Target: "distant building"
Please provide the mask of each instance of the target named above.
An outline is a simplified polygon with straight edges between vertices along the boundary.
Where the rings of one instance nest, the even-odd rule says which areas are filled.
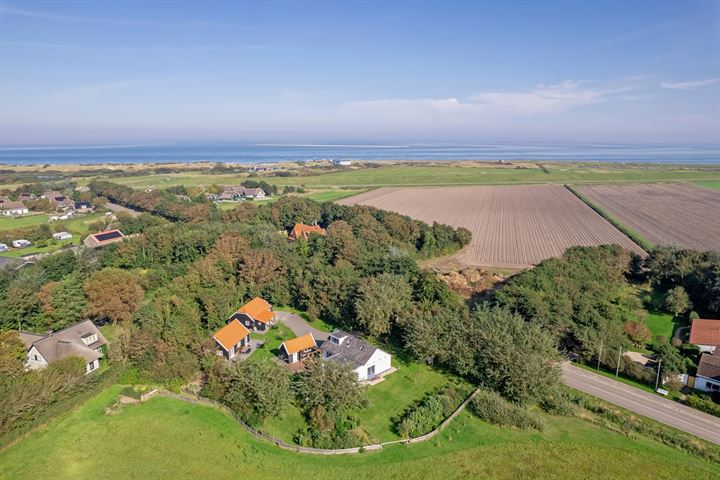
[[[332,164],[336,166],[349,166],[353,163],[349,160],[339,160],[335,159],[337,160],[333,160]]]
[[[64,232],[58,232],[53,234],[53,238],[57,240],[67,240],[72,238],[72,234],[68,232],[62,231]]]
[[[46,367],[50,363],[71,356],[76,356],[81,358],[86,362],[85,369],[89,373],[99,368],[102,355],[102,346],[106,345],[107,341],[97,327],[89,319],[59,331],[45,335],[27,332],[18,332],[18,335],[27,348],[26,369],[38,369]]]
[[[91,203],[86,201],[81,201],[83,202],[75,202],[75,210],[80,213],[87,213],[91,212],[95,209],[94,208]]]
[[[713,353],[720,344],[720,320],[714,319],[696,319],[692,321],[689,342],[690,343],[698,346],[701,352],[706,352]]]
[[[24,192],[19,194],[18,199],[20,201],[35,201],[38,199],[36,195],[32,193]]]
[[[4,216],[11,216],[27,214],[28,213],[28,209],[22,202],[18,201],[4,201],[0,203],[0,213]]]
[[[324,360],[336,360],[350,365],[358,376],[358,380],[362,381],[371,379],[386,372],[391,369],[391,355],[359,338],[342,331],[336,330],[322,343],[321,348]]]
[[[720,392],[720,349],[717,349],[714,354],[705,353],[701,355],[694,386],[694,389],[707,392]]]
[[[296,240],[302,238],[307,241],[311,235],[315,235],[326,236],[326,230],[316,225],[308,225],[300,223],[295,224],[288,237],[291,240]]]
[[[125,238],[120,230],[113,230],[105,231],[89,235],[83,242],[86,247],[91,248],[100,248],[113,243],[122,242]]]

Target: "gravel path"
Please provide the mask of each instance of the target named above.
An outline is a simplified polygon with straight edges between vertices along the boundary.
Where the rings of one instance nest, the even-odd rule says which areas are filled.
[[[310,326],[302,317],[294,313],[282,311],[276,311],[276,319],[283,322],[287,326],[298,336],[301,336],[311,332],[316,340],[326,340],[330,333],[322,331]]]

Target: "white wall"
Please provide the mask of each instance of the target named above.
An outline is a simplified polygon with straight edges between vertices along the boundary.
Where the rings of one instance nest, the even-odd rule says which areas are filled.
[[[37,349],[33,346],[29,351],[27,357],[26,368],[31,369],[38,369],[46,367],[48,364],[46,360],[42,356]],[[33,356],[37,356],[38,360],[33,360]]]
[[[708,392],[716,392],[720,391],[720,381],[701,376],[697,376],[695,380],[694,387],[697,390]],[[707,382],[718,386],[718,390],[714,390],[706,386]]]
[[[355,369],[356,372],[360,381],[366,380],[368,378],[367,373],[368,367],[375,365],[375,376],[386,371],[391,368],[391,355],[379,349],[377,349],[366,363],[366,364]]]
[[[701,353],[705,352],[709,353],[713,353],[715,351],[716,347],[715,345],[698,345],[699,348]]]

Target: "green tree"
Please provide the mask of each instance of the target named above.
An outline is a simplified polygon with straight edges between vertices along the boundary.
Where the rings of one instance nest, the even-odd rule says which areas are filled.
[[[388,334],[394,325],[401,323],[408,315],[412,299],[412,290],[406,279],[400,275],[382,274],[375,277],[369,278],[361,282],[358,291],[358,295],[355,301],[356,325],[370,335],[375,337]]]
[[[286,367],[270,359],[264,359],[259,361],[237,363],[226,370],[228,387],[223,399],[226,404],[250,423],[259,424],[269,417],[276,416],[291,399],[290,380],[289,372]]]
[[[15,331],[5,331],[0,333],[0,375],[7,375],[15,377],[23,373],[24,362],[26,358],[26,348]]]
[[[308,415],[313,415],[314,410],[320,409],[332,418],[338,418],[349,410],[362,407],[368,404],[365,389],[359,384],[357,375],[348,364],[332,361],[311,360],[307,362],[305,370],[299,374],[296,386],[297,397],[300,405]]]
[[[557,354],[552,337],[538,325],[526,322],[522,317],[502,308],[482,306],[474,311],[470,317],[473,324],[473,336],[467,339],[475,348],[475,357],[474,376],[479,383],[500,393],[509,400],[525,404],[540,400],[560,382],[560,372],[556,364]]]
[[[682,286],[677,286],[668,291],[665,297],[665,305],[668,310],[674,313],[676,317],[688,311],[692,306],[688,294]]]

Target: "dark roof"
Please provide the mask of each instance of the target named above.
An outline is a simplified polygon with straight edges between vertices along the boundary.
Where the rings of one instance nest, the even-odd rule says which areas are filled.
[[[320,347],[329,354],[330,358],[349,363],[355,368],[365,365],[378,348],[359,338],[336,329]],[[340,344],[333,343],[336,339]]]
[[[78,356],[89,362],[99,359],[102,355],[94,350],[107,343],[106,339],[92,321],[86,320],[61,330],[47,335],[25,332],[18,332],[18,335],[28,350],[34,346],[48,363],[70,356]],[[85,344],[82,339],[94,334],[98,335],[97,341],[89,345]]]
[[[91,208],[92,206],[90,202],[84,201],[80,201],[82,202],[77,202],[75,203],[76,207],[80,207]]]
[[[113,239],[119,238],[123,236],[121,232],[117,230],[113,230],[111,231],[98,233],[93,235],[96,239],[97,240],[101,242],[106,241]]]
[[[720,356],[717,352],[720,348],[716,348],[716,355],[705,353],[701,356],[698,368],[697,375],[720,381]]]

